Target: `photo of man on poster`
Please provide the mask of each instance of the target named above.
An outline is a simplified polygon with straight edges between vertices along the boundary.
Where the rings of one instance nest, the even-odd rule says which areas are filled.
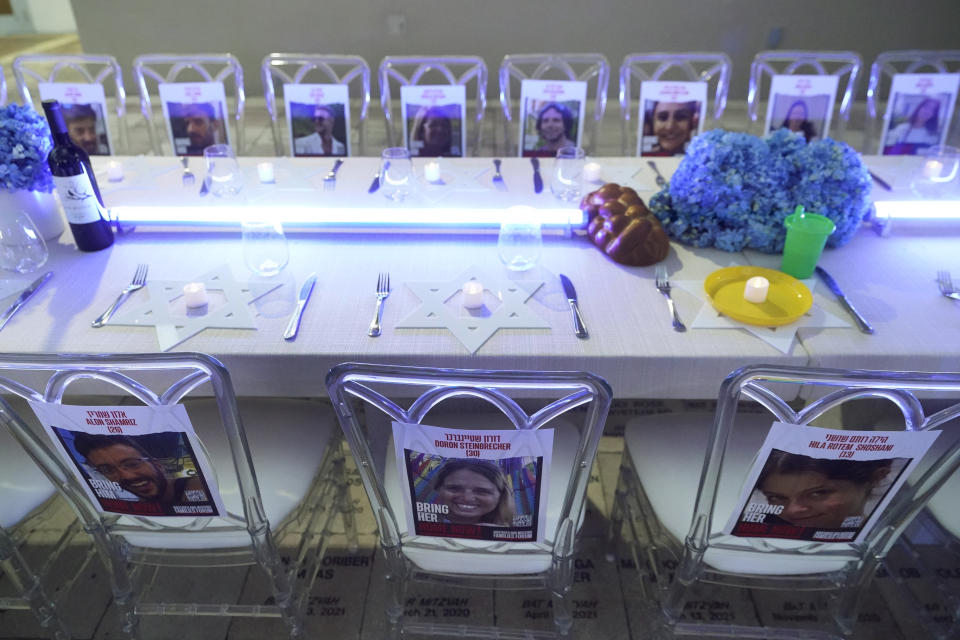
[[[197,501],[187,497],[206,496],[202,480],[198,477],[172,477],[167,474],[163,466],[133,438],[124,436],[104,436],[85,434],[78,434],[74,441],[74,447],[88,465],[110,481],[119,484],[121,488],[136,496],[141,500],[168,504]]]

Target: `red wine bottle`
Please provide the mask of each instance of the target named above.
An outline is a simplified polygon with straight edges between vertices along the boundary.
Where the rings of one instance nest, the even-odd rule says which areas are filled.
[[[93,170],[86,152],[71,141],[60,104],[57,100],[44,100],[42,103],[53,138],[54,145],[47,159],[58,194],[77,246],[82,251],[96,251],[112,246],[114,239],[113,234]]]

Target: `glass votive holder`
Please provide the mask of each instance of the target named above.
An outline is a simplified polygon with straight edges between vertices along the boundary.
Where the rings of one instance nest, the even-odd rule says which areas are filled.
[[[255,274],[265,277],[277,276],[285,267],[289,260],[289,251],[288,242],[283,230],[281,222],[277,220],[266,220],[251,219],[242,221],[242,250],[245,263]]]
[[[539,259],[542,251],[542,237],[541,224],[533,207],[523,206],[515,206],[507,209],[506,216],[501,224],[498,239],[498,253],[501,260],[507,268],[513,271],[524,271],[533,267]]]
[[[44,265],[48,258],[48,251],[45,241],[29,215],[24,211],[13,209],[0,212],[0,269],[11,271],[24,274],[34,272]]]
[[[557,150],[554,167],[551,177],[551,190],[555,197],[563,201],[568,202],[579,200],[582,192],[585,160],[585,151],[582,147],[566,146]]]
[[[947,196],[956,186],[957,176],[960,169],[960,149],[951,146],[941,145],[935,145],[922,150],[919,155],[921,163],[911,183],[912,190],[920,197],[933,198]]]
[[[409,151],[405,147],[385,148],[381,154],[380,176],[380,190],[386,198],[396,201],[403,201],[413,190],[414,170]]]

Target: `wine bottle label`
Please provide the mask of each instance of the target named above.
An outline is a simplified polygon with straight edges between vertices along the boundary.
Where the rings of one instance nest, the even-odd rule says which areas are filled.
[[[78,175],[66,177],[53,176],[53,180],[61,201],[67,220],[73,224],[85,224],[99,221],[103,218],[100,205],[87,174],[83,173]]]

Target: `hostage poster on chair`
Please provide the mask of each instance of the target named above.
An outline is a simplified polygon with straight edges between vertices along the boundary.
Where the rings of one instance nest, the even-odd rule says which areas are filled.
[[[408,532],[415,535],[512,542],[538,542],[544,540],[548,484],[554,430],[467,430],[394,422],[393,429],[398,477],[404,490],[404,501]]]
[[[747,477],[736,511],[723,531],[734,536],[851,543],[860,542],[874,525],[885,508],[936,439],[938,432],[882,431],[851,431],[787,424],[775,421]]]
[[[133,516],[217,516],[226,513],[208,463],[199,446],[191,423],[183,405],[141,406],[99,406],[53,405],[41,402],[31,402],[31,406],[66,463],[79,479],[91,499],[102,511]]]

